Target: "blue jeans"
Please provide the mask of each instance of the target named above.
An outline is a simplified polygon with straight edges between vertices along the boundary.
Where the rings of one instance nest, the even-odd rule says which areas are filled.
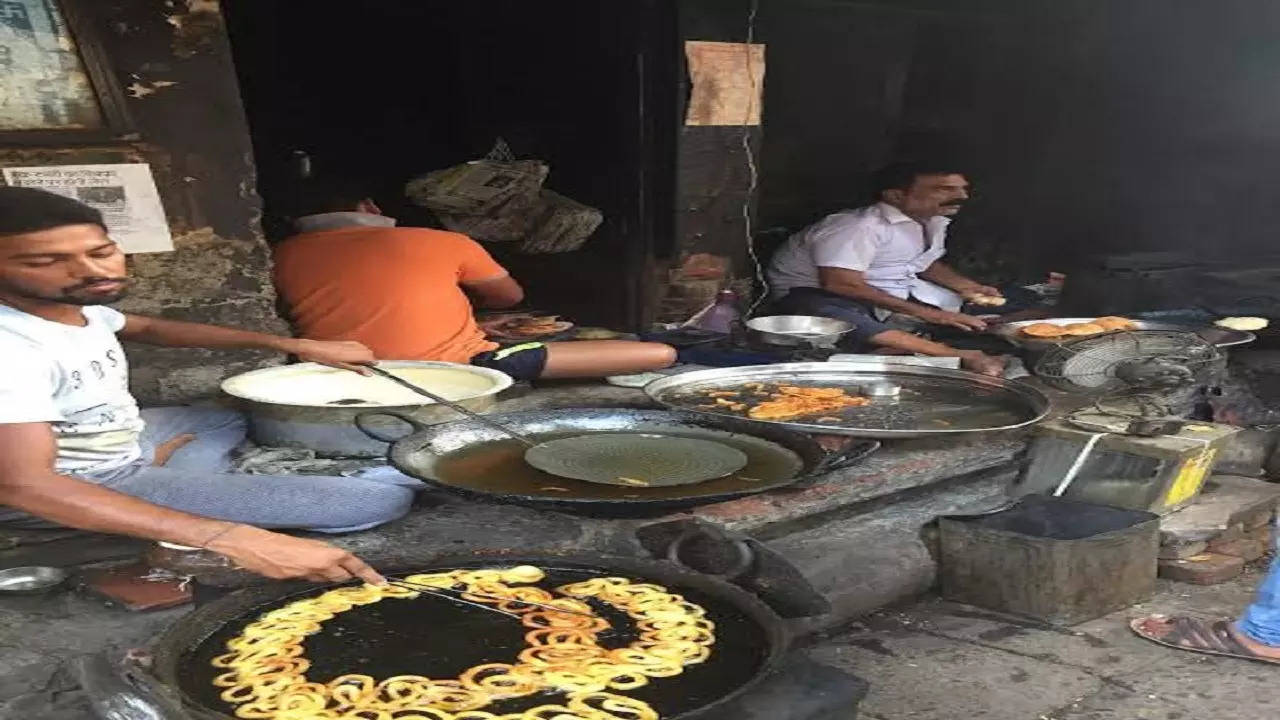
[[[1280,555],[1272,562],[1269,572],[1259,587],[1253,604],[1248,607],[1239,622],[1241,632],[1257,642],[1274,647],[1280,647]]]
[[[327,533],[353,532],[377,526],[407,514],[420,482],[397,473],[383,473],[368,477],[350,477],[253,475],[232,473],[232,451],[246,438],[247,424],[241,413],[215,407],[173,407],[142,410],[146,426],[140,439],[142,458],[122,468],[83,476],[86,481],[162,506],[201,516],[267,528],[308,530]],[[152,466],[158,446],[182,434],[194,434],[196,439],[176,451],[163,467]],[[27,528],[52,527],[49,523],[24,513],[0,508],[0,524]]]
[[[855,327],[842,341],[841,345],[851,344],[850,349],[861,349],[872,344],[870,339],[893,328],[876,319],[871,308],[856,300],[817,288],[794,288],[772,305],[771,312],[782,315],[804,315],[839,319],[850,323]]]

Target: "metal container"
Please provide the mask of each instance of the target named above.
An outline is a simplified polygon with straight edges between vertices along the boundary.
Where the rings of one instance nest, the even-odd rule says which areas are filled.
[[[0,570],[0,595],[34,595],[52,592],[62,587],[70,579],[70,574],[61,568],[42,566],[12,568]]]
[[[749,335],[753,340],[767,344],[788,347],[834,347],[840,338],[854,329],[853,324],[837,319],[813,316],[768,316],[751,319],[746,324]]]
[[[221,385],[224,392],[241,400],[249,417],[253,441],[269,447],[298,447],[312,450],[322,457],[385,457],[388,445],[373,439],[355,427],[355,417],[373,410],[388,410],[407,415],[425,426],[458,419],[457,414],[384,378],[360,376],[354,372],[308,363],[261,369],[230,378]],[[489,411],[495,403],[497,394],[511,386],[514,380],[503,373],[485,368],[442,362],[396,361],[379,365],[477,412]],[[394,418],[382,417],[372,422],[389,430],[402,426]]]
[[[668,407],[718,416],[729,416],[765,425],[781,426],[810,433],[833,434],[882,439],[896,439],[1015,429],[1030,425],[1046,417],[1051,403],[1043,393],[1025,383],[960,371],[869,362],[849,363],[815,362],[714,369],[673,375],[646,385],[645,392],[653,400]],[[707,409],[708,392],[747,391],[754,386],[778,384],[845,389],[849,395],[862,395],[867,386],[887,384],[899,387],[898,396],[873,398],[870,404],[840,411],[836,422],[817,422],[818,418],[802,417],[786,421],[755,420],[725,408]]]
[[[1152,513],[1102,506],[1051,497],[1029,496],[1007,510],[978,516],[944,517],[940,520],[941,541],[940,578],[943,598],[992,610],[1029,617],[1055,625],[1076,625],[1140,603],[1154,593],[1159,543],[1159,518]]]
[[[1152,512],[1162,516],[1188,505],[1199,495],[1219,454],[1239,429],[1228,425],[1200,422],[1187,423],[1176,434],[1153,437],[1140,437],[1111,433],[1093,441],[1097,433],[1077,428],[1059,419],[1041,424],[1033,433],[1028,465],[1016,484],[1016,494],[1055,492],[1072,469],[1076,467],[1076,474],[1062,496],[1079,501]]]

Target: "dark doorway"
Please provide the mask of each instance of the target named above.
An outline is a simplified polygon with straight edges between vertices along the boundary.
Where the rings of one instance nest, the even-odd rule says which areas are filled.
[[[359,4],[329,0],[223,0],[249,117],[268,218],[284,211],[297,177],[289,159],[295,149],[310,153],[317,173],[344,174],[365,180],[384,209],[407,224],[429,224],[429,219],[403,199],[403,183],[413,176],[483,156],[499,136],[506,139],[518,157],[543,159],[552,166],[548,187],[604,211],[605,223],[580,252],[520,257],[501,244],[488,246],[526,287],[531,306],[569,316],[580,323],[635,327],[644,319],[646,278],[655,238],[670,234],[677,47],[670,0],[562,0],[535,2],[524,0],[379,0]]]

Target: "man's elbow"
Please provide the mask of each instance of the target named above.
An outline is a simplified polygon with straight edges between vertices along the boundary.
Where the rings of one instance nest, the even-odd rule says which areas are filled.
[[[503,295],[500,301],[501,305],[498,307],[506,308],[513,307],[523,302],[525,298],[525,293],[522,287],[515,287]]]
[[[489,292],[480,297],[479,301],[482,306],[487,309],[504,309],[514,307],[523,302],[525,295],[523,289],[518,286],[513,288],[505,289],[499,292]]]

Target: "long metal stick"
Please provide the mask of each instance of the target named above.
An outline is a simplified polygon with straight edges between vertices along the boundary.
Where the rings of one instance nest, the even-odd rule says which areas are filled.
[[[483,416],[455,402],[442,397],[375,365],[366,366],[376,374],[428,398],[478,422],[483,424],[517,440],[530,447],[539,444],[497,422]]]
[[[464,599],[458,598],[450,593],[455,593],[470,595],[478,598],[500,602],[510,602],[539,608],[544,610],[599,619],[596,615],[589,613],[573,610],[569,610],[536,602],[523,600],[516,598],[494,596],[470,591],[459,591],[450,589],[418,585],[402,579],[388,578],[388,582],[411,589],[421,589],[425,592],[432,592],[438,594],[443,594],[451,598],[455,598],[463,602],[468,602]]]
[[[479,603],[472,602],[447,593],[435,588],[428,589],[428,587],[393,579],[388,579],[389,584],[405,589],[442,598],[458,604],[478,608],[503,615],[515,619],[520,619],[519,615]]]

